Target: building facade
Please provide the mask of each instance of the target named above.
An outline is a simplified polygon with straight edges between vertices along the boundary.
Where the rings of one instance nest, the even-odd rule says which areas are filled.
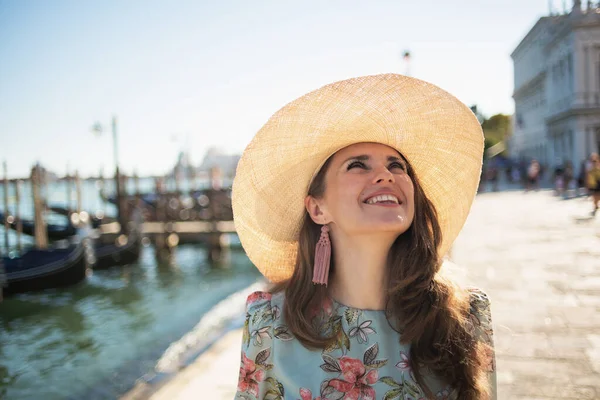
[[[600,8],[588,1],[586,10],[582,9],[581,0],[576,0],[570,13],[562,15],[552,15],[540,18],[523,39],[511,55],[514,67],[514,88],[515,114],[513,120],[513,135],[510,141],[511,156],[528,159],[535,158],[550,168],[559,164],[571,162],[578,173],[582,161],[600,148]]]

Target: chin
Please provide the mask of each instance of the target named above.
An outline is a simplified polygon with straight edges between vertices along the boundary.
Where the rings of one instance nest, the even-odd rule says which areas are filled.
[[[385,234],[393,234],[400,235],[407,231],[410,227],[412,223],[405,223],[407,222],[399,223],[395,221],[394,222],[371,224],[367,227],[365,227],[365,231],[374,234],[380,233]]]

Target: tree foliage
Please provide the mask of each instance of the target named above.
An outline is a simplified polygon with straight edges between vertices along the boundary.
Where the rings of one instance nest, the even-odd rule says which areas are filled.
[[[471,105],[471,109],[481,123],[484,134],[485,142],[485,148],[486,150],[500,142],[505,142],[512,134],[512,129],[511,118],[509,115],[501,114],[497,114],[487,118],[479,111],[477,105]]]

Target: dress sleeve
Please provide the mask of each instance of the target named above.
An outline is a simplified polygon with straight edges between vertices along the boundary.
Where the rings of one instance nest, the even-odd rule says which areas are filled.
[[[263,399],[267,393],[277,394],[278,386],[271,375],[273,354],[273,330],[274,310],[271,305],[271,294],[264,292],[254,292],[247,299],[241,351],[241,361],[237,391],[235,399],[252,400]]]
[[[487,295],[479,289],[470,288],[470,301],[471,309],[470,316],[474,329],[475,337],[486,345],[488,375],[490,386],[491,400],[497,400],[496,368],[494,343],[493,338],[493,331],[491,313],[490,301]]]

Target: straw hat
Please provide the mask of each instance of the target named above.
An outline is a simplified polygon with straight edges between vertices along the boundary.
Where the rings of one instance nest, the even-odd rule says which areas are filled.
[[[431,84],[417,79],[395,74],[385,74],[351,79],[330,84],[297,99],[276,112],[255,136],[245,150],[239,162],[233,185],[232,202],[235,226],[241,242],[248,256],[266,278],[275,282],[291,277],[296,259],[298,235],[305,212],[304,201],[312,180],[326,160],[340,149],[359,142],[376,142],[395,148],[410,162],[427,196],[436,207],[443,236],[443,241],[439,250],[442,256],[446,253],[463,226],[476,193],[481,172],[484,144],[481,126],[471,110],[450,94]]]

